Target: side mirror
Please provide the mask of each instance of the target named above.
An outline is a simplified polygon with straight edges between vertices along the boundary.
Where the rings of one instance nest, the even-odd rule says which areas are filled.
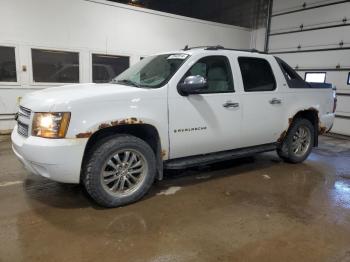
[[[207,88],[207,82],[205,78],[199,75],[195,76],[189,76],[185,79],[183,83],[179,83],[178,86],[178,90],[180,94],[185,96],[191,94],[197,94],[198,92]]]

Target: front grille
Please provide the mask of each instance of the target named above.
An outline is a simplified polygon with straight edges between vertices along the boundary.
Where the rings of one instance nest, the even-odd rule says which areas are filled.
[[[29,127],[27,124],[22,123],[18,121],[18,126],[17,130],[19,134],[25,137],[28,137],[28,133]]]
[[[20,106],[18,114],[24,117],[29,119],[31,114],[31,110],[28,109],[24,107]]]
[[[17,123],[18,125],[17,132],[21,135],[25,137],[28,137],[29,135],[29,126],[31,115],[31,110],[27,108],[20,106],[19,111],[17,117]]]

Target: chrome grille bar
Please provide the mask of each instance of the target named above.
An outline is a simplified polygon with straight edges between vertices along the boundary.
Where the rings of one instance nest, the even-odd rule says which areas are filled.
[[[20,106],[19,111],[19,115],[22,115],[23,117],[30,118],[31,112],[31,110],[24,107]]]
[[[20,105],[17,118],[17,126],[18,126],[17,130],[18,134],[23,135],[21,136],[28,137],[29,135],[29,127],[31,115],[31,110]]]
[[[28,137],[29,126],[25,124],[18,121],[18,126],[17,130],[19,134],[25,137]]]

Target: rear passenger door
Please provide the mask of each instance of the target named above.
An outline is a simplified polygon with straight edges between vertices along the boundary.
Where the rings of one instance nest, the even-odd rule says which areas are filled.
[[[277,69],[278,64],[273,57],[269,58],[247,57],[238,57],[237,60],[239,68],[241,72],[242,95],[241,97],[243,114],[242,119],[242,142],[247,146],[252,146],[273,143],[277,141],[281,135],[285,121],[283,118],[285,110],[283,93],[280,92],[281,88],[276,80],[273,71]]]

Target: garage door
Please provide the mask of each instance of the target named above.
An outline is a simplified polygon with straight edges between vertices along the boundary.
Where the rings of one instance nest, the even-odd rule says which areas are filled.
[[[270,24],[270,30],[268,30],[268,52],[282,58],[298,71],[301,76],[313,81],[323,81],[335,84],[337,88],[338,104],[335,123],[332,132],[345,135],[350,135],[350,27],[350,1],[330,1],[320,0],[316,1],[286,0],[273,0],[272,13]]]

